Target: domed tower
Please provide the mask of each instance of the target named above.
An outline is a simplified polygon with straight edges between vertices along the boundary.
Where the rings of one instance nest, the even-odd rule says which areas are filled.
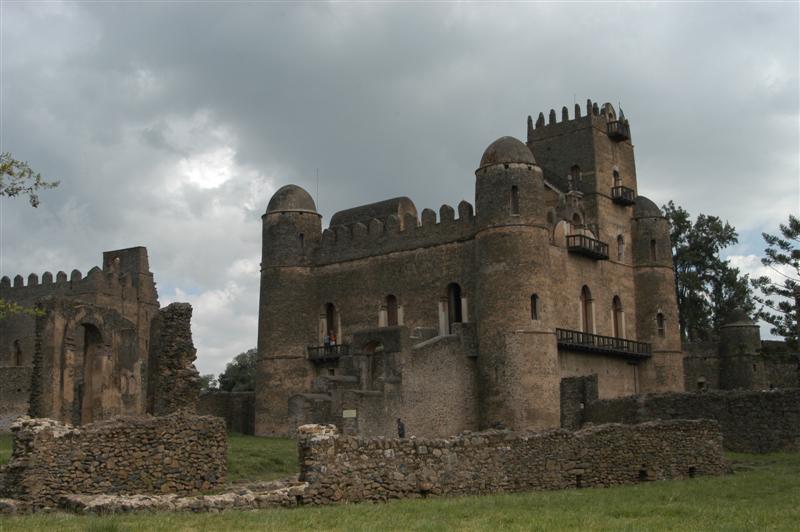
[[[752,320],[743,309],[735,309],[727,318],[726,323],[720,327],[719,336],[719,388],[724,389],[762,389],[768,387],[768,381],[763,366],[759,356],[761,348],[760,328],[757,323]]]
[[[256,393],[256,435],[284,435],[288,433],[288,400],[290,396],[306,389],[310,374],[304,346],[316,335],[317,323],[313,282],[311,274],[312,256],[321,239],[321,217],[311,196],[297,185],[288,185],[279,189],[270,200],[266,212],[262,217],[262,249],[258,341],[260,387]]]
[[[531,320],[531,294],[545,292],[549,270],[549,237],[546,222],[543,176],[533,154],[523,142],[511,137],[502,137],[486,148],[476,173],[476,284],[475,303],[479,352],[478,359],[481,396],[481,423],[484,428],[499,424],[515,429],[559,426],[559,373],[556,342],[553,330],[547,330]]]
[[[652,343],[652,358],[642,366],[640,389],[642,392],[667,391],[679,391],[683,389],[683,365],[675,280],[673,266],[669,223],[657,205],[644,196],[637,196],[634,208],[632,224],[632,243],[635,290],[637,336],[639,341]]]

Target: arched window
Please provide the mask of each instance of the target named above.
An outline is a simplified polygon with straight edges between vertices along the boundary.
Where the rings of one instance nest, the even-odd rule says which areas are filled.
[[[581,303],[580,307],[581,311],[581,323],[582,331],[586,333],[594,333],[593,316],[593,301],[590,290],[587,286],[583,286],[581,293]]]
[[[617,260],[622,263],[624,260],[625,244],[623,235],[619,234],[617,238]]]
[[[620,299],[618,296],[614,296],[612,303],[612,314],[613,336],[617,338],[625,338],[624,329],[624,316],[622,304]]]
[[[665,337],[665,318],[663,313],[659,312],[656,317],[657,331],[658,337],[663,338]]]
[[[511,215],[519,215],[519,191],[517,186],[511,186]]]
[[[301,233],[299,235],[299,241],[301,249],[305,248],[304,247],[304,235],[305,234]]]
[[[386,298],[387,322],[387,326],[398,326],[398,309],[397,298],[393,295],[388,295]]]
[[[541,304],[539,296],[537,294],[533,294],[530,299],[531,309],[531,320],[539,320],[541,313]]]
[[[650,260],[652,261],[656,261],[657,259],[656,244],[656,240],[651,238],[650,243]]]
[[[447,288],[448,300],[447,298],[448,306],[448,318],[449,332],[451,335],[453,331],[452,324],[455,323],[462,323],[461,289],[457,283],[450,283]]]
[[[618,170],[614,168],[613,173],[613,179],[614,187],[617,187],[622,185],[622,181]]]
[[[329,344],[339,344],[343,340],[340,338],[341,332],[341,319],[340,314],[335,304],[330,302],[325,304],[323,312],[320,317],[320,338],[322,345],[326,345],[326,338]]]
[[[579,213],[574,213],[572,218],[572,222],[574,227],[579,227],[583,225],[582,220],[582,219]]]
[[[573,180],[573,183],[577,183],[578,177],[579,179],[581,175],[581,171],[579,165],[575,165],[571,166],[570,171],[570,176]]]

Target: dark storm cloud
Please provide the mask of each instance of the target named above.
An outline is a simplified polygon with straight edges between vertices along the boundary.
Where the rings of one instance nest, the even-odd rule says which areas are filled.
[[[35,212],[18,201],[3,200],[3,273],[92,267],[102,250],[141,244],[148,246],[162,301],[187,299],[195,305],[195,333],[201,371],[219,371],[231,356],[255,344],[261,213],[274,188],[293,181],[316,195],[315,172],[319,169],[319,206],[327,220],[335,210],[398,195],[409,195],[420,208],[473,199],[473,173],[484,147],[501,135],[524,137],[526,115],[592,99],[622,104],[633,128],[640,188],[659,204],[671,199],[693,211],[723,215],[746,234],[756,235],[798,209],[798,9],[796,4],[742,5],[535,4],[529,5],[195,4],[175,3],[153,4],[3,4],[3,149],[28,160],[46,175],[62,179],[62,186],[43,195],[43,206]],[[758,241],[740,248],[742,256],[759,251]]]

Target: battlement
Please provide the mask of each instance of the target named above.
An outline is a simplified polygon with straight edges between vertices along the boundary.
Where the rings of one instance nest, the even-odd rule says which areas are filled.
[[[572,119],[569,115],[569,111],[566,106],[562,107],[559,121],[555,110],[551,109],[546,118],[544,113],[540,112],[535,124],[531,116],[528,116],[527,129],[527,139],[529,143],[540,138],[563,133],[572,130],[590,127],[596,127],[607,133],[615,140],[626,140],[630,138],[628,122],[621,110],[619,117],[612,104],[606,103],[601,106],[587,98],[584,115],[582,113],[580,104],[575,104]],[[628,131],[627,138],[615,136],[621,131]]]
[[[359,222],[347,225],[337,225],[323,231],[315,262],[319,264],[327,264],[395,252],[466,240],[474,235],[474,210],[472,205],[466,201],[461,201],[458,206],[458,218],[456,218],[456,211],[452,206],[442,205],[439,210],[438,221],[436,211],[427,208],[422,211],[420,219],[415,214],[407,213],[402,221],[395,215],[389,215],[384,222],[376,218],[366,224]]]

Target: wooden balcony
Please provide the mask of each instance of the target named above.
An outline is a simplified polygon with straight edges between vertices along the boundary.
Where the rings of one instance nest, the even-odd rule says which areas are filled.
[[[349,355],[349,345],[345,344],[340,345],[320,346],[308,346],[307,349],[308,359],[315,362],[333,361],[338,359],[342,356]]]
[[[607,133],[610,138],[615,141],[621,141],[630,140],[631,137],[630,132],[629,124],[625,122],[617,120],[618,121],[607,122]]]
[[[622,356],[628,358],[645,359],[651,357],[651,344],[621,338],[604,336],[572,330],[556,329],[557,341],[559,347],[570,350]]]
[[[611,196],[613,202],[620,205],[627,206],[635,204],[636,193],[633,189],[628,187],[622,186],[616,186],[612,188],[612,192]]]
[[[568,235],[566,238],[568,252],[583,255],[596,260],[608,260],[608,244],[588,236],[578,234],[576,235]]]

